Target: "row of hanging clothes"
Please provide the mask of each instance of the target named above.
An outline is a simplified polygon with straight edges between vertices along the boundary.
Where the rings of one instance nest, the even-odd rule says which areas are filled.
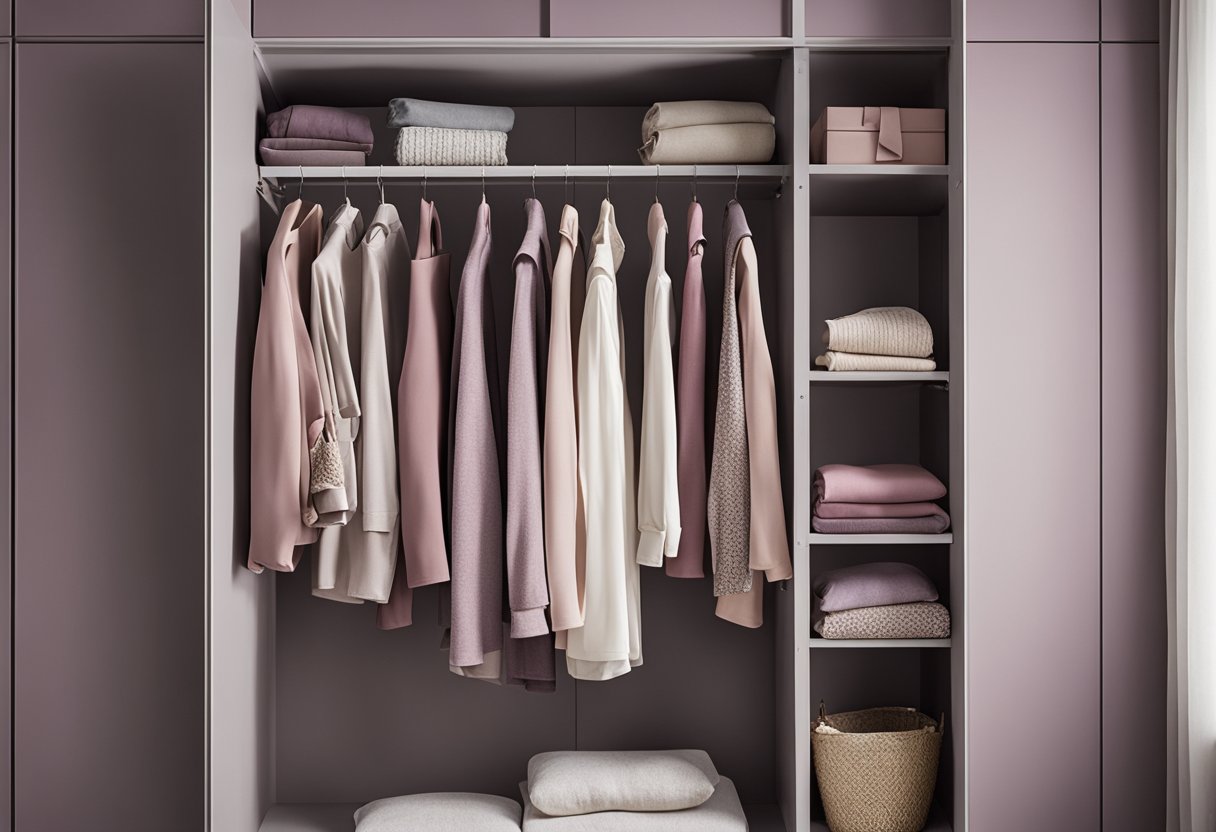
[[[377,626],[388,630],[412,624],[412,591],[439,583],[450,670],[461,675],[543,691],[555,688],[555,649],[563,650],[569,676],[606,681],[642,664],[640,567],[663,567],[670,578],[703,578],[707,531],[717,617],[749,628],[762,626],[764,583],[792,577],[781,488],[774,376],[761,313],[757,253],[741,204],[732,199],[725,211],[723,323],[710,459],[706,462],[706,305],[701,266],[706,248],[702,205],[693,197],[687,215],[689,244],[678,329],[666,259],[667,222],[657,197],[647,216],[651,263],[646,285],[640,437],[635,443],[617,279],[625,250],[611,199],[604,199],[588,248],[574,206],[563,207],[553,256],[544,209],[535,197],[525,200],[526,232],[513,261],[513,300],[506,379],[501,379],[490,288],[491,210],[483,191],[453,308],[450,264],[435,202],[421,199],[418,243],[412,252],[397,209],[383,197],[368,224],[347,198],[323,228],[322,208],[299,199],[285,206],[268,253],[254,352],[251,405],[251,570],[294,571],[307,544],[313,551],[313,594],[334,601],[377,604]]]

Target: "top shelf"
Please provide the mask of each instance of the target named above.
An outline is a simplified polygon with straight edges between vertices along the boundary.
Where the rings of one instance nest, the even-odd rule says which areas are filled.
[[[780,181],[789,178],[792,171],[789,165],[552,165],[458,166],[387,166],[370,165],[349,167],[329,166],[260,166],[259,173],[262,178],[271,180],[316,179],[340,180],[344,179],[423,179],[458,179],[477,180],[484,179],[544,180],[628,178],[661,179],[733,180],[737,177],[742,181]]]

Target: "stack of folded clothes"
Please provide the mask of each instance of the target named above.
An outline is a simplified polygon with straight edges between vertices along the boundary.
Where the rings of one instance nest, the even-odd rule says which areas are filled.
[[[920,466],[907,464],[888,464],[868,466],[829,464],[819,468],[815,475],[815,501],[812,522],[815,532],[831,534],[935,534],[944,532],[950,525],[949,515],[933,501],[943,498],[947,492],[943,483],[934,475]]]
[[[395,151],[398,165],[470,165],[495,166],[507,164],[506,148],[508,135],[514,125],[515,114],[511,108],[426,101],[412,98],[394,98],[388,104],[388,127],[399,129]]]
[[[263,165],[364,166],[373,148],[374,136],[370,121],[366,116],[337,108],[307,105],[295,105],[270,114],[266,117],[267,137],[260,142],[259,148]]]
[[[877,307],[863,310],[854,314],[826,321],[827,329],[822,337],[827,349],[825,354],[816,358],[816,364],[826,367],[830,371],[887,371],[928,372],[937,368],[933,357],[933,332],[928,322],[918,311],[905,307]]]
[[[762,103],[698,100],[655,103],[647,112],[642,125],[642,146],[638,151],[644,164],[764,164],[772,159],[775,143],[774,117]]]
[[[950,612],[937,601],[939,596],[933,583],[920,569],[905,563],[882,562],[865,564],[830,571],[817,577],[814,583],[813,628],[825,639],[842,639],[948,638],[950,634]]]

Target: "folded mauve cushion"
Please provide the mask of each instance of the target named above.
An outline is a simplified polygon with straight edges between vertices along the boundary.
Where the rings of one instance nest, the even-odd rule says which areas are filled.
[[[470,793],[430,793],[387,798],[371,802],[359,808],[354,814],[355,832],[482,832],[519,832],[522,810],[518,803],[505,797]]]
[[[721,778],[711,797],[696,808],[664,812],[607,811],[593,814],[556,817],[546,815],[530,803],[528,784],[521,784],[524,807],[523,832],[747,832],[748,824],[735,787],[729,778]]]
[[[910,564],[893,562],[876,562],[847,567],[823,573],[814,580],[814,594],[820,610],[830,612],[885,605],[936,601],[939,596],[933,582],[920,570]]]
[[[371,146],[374,142],[374,135],[370,120],[367,116],[338,108],[309,105],[294,105],[270,114],[266,117],[267,133],[272,138],[309,138],[345,141]]]
[[[373,148],[373,144],[326,139],[304,138],[263,138],[260,143],[260,147],[278,150],[328,150],[355,151],[370,154]]]
[[[815,474],[816,499],[825,502],[878,503],[926,502],[940,499],[946,495],[946,487],[938,478],[920,466],[907,464],[884,464],[868,466],[859,466],[840,464],[829,464],[820,467]]]
[[[705,802],[712,794],[720,778],[708,755],[702,750],[673,750],[667,751],[562,751],[541,753],[532,757],[528,765],[528,791],[530,802],[546,815],[565,816],[617,810],[638,812],[667,811],[691,808]]]
[[[772,124],[743,123],[739,124],[714,124],[669,128],[654,133],[639,150],[640,159],[646,164],[762,164],[772,160],[775,144],[775,132]]]
[[[946,531],[950,524],[949,516],[938,509],[940,513],[924,517],[902,518],[825,518],[817,516],[812,516],[812,524],[814,531],[824,534],[939,534]]]
[[[870,607],[816,615],[814,629],[827,639],[883,639],[948,638],[950,634],[950,612],[940,603],[923,602]]]
[[[395,98],[389,101],[387,125],[391,128],[420,127],[453,128],[510,132],[514,126],[515,112],[509,107],[474,105],[430,101],[411,98]]]
[[[894,518],[906,518],[925,517],[941,513],[941,509],[935,503],[927,502],[897,503],[846,503],[816,502],[814,509],[815,516],[831,519]]]
[[[642,141],[647,142],[657,131],[675,128],[716,124],[774,124],[775,119],[763,104],[756,102],[748,102],[709,100],[687,100],[683,101],[661,102],[653,104],[644,117],[642,125]]]

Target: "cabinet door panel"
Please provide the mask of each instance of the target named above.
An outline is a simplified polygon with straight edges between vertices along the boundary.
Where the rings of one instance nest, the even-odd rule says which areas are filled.
[[[967,39],[974,41],[1097,41],[1099,33],[1099,0],[966,0],[966,19]]]
[[[462,2],[434,3],[417,0],[349,0],[340,4],[326,0],[254,0],[254,34],[259,37],[534,37],[542,34],[543,0],[466,0]]]
[[[730,0],[705,0],[692,4],[670,0],[618,0],[609,4],[598,0],[550,0],[551,35],[555,37],[608,37],[617,36],[674,37],[729,36],[751,37],[780,36],[785,34],[786,3],[781,0],[751,0],[741,3]]]
[[[0,581],[0,748],[11,749],[12,745],[12,664],[12,583],[12,495],[11,488],[12,478],[11,411],[12,400],[11,345],[12,341],[11,276],[12,185],[11,178],[11,44],[0,44],[0,331],[0,440]],[[0,831],[11,832],[12,782],[11,754],[0,754]]]
[[[968,48],[967,130],[967,311],[966,315],[967,491],[966,543],[969,587],[967,628],[970,828],[987,832],[1021,832],[1028,829],[1098,832],[1100,811],[1100,413],[1099,114],[1098,46],[1086,44],[972,44]]]
[[[23,831],[105,829],[147,832],[202,829],[204,796],[205,607],[205,491],[204,48],[202,44],[34,44],[18,45],[16,101],[16,288],[15,759],[15,827]]]
[[[814,37],[829,36],[879,37],[949,37],[951,33],[950,0],[804,0],[807,35]]]
[[[1159,41],[1161,4],[1156,0],[1102,0],[1102,39],[1106,41]]]
[[[9,0],[16,3],[16,35],[21,36],[164,36],[204,36],[206,1],[202,0],[93,0]]]

